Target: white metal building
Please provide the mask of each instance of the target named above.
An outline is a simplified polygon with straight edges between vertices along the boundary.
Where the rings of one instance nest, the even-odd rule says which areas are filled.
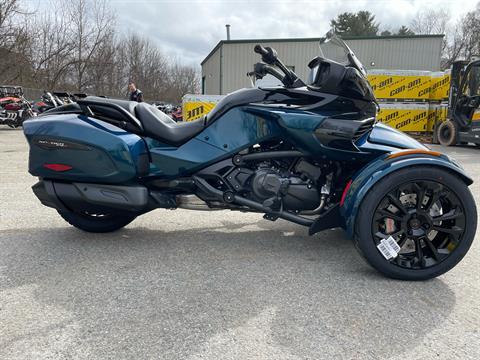
[[[272,47],[277,50],[279,57],[286,65],[291,67],[303,79],[307,79],[309,69],[307,65],[310,60],[319,55],[318,47],[320,38],[294,38],[290,39],[261,39],[239,40],[221,40],[202,62],[202,94],[221,94],[222,95],[251,85],[246,73],[253,70],[253,64],[260,61],[260,56],[254,53],[253,49],[256,44]],[[436,71],[440,70],[443,35],[414,35],[408,36],[343,37],[367,69],[408,70],[425,70]],[[328,58],[336,59],[337,55],[328,45],[322,45],[323,53]]]

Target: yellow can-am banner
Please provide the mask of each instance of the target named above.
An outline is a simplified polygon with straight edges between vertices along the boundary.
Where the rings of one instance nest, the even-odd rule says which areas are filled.
[[[427,125],[427,131],[433,131],[434,129],[435,123],[440,123],[446,120],[447,117],[448,105],[447,103],[443,103],[439,104],[430,104],[429,115],[429,119]]]
[[[417,103],[380,103],[380,110],[377,115],[377,120],[401,131],[412,132],[432,132],[435,124],[446,120],[447,114],[448,104],[443,103],[439,104]]]
[[[450,86],[450,81],[451,77],[450,74],[450,70],[443,72],[432,72],[431,75],[430,96],[430,100],[444,100],[448,99]]]
[[[184,121],[192,121],[200,118],[210,112],[223,97],[224,96],[218,95],[196,95],[186,94],[182,99],[182,113]]]
[[[381,70],[370,70],[367,76],[375,95],[379,99],[407,99],[428,100],[430,96],[431,72],[427,71],[420,71],[398,70],[393,71]]]
[[[377,115],[377,120],[399,130],[409,132],[432,132],[435,124],[446,120],[447,116],[448,104],[444,103],[437,104],[417,103],[381,103],[379,112]]]

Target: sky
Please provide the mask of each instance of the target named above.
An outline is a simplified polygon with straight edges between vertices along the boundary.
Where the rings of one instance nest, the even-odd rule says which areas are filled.
[[[458,20],[463,13],[474,9],[478,0],[465,0],[459,1],[439,0],[435,1],[405,0],[390,1],[384,0],[353,0],[345,1],[315,0],[265,0],[261,1],[241,0],[141,0],[137,1],[117,0],[110,0],[111,6],[116,13],[119,31],[127,33],[133,31],[147,37],[161,49],[165,55],[176,58],[185,64],[198,65],[221,39],[226,39],[225,23],[231,25],[231,39],[238,39],[308,37],[320,37],[328,31],[330,20],[340,13],[367,10],[374,14],[382,29],[396,30],[402,25],[407,25],[419,10],[443,8],[451,14],[452,23]],[[45,6],[47,0],[26,0],[31,6]]]

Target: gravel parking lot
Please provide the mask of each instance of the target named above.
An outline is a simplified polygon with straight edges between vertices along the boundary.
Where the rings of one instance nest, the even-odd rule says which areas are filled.
[[[466,258],[452,271],[432,281],[415,283],[390,280],[379,275],[364,262],[341,230],[328,231],[309,237],[306,229],[280,220],[274,223],[263,220],[259,214],[243,214],[229,211],[205,212],[157,210],[137,219],[122,231],[105,235],[86,234],[69,226],[51,209],[41,206],[29,187],[37,180],[27,173],[28,149],[22,132],[1,127],[0,136],[0,359],[334,359],[478,359],[480,352],[480,243],[478,236]],[[457,158],[477,181],[471,189],[480,205],[480,149],[471,147],[441,149]]]

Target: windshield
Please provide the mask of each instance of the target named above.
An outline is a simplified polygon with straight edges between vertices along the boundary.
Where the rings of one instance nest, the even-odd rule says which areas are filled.
[[[339,63],[347,66],[351,66],[355,68],[366,78],[366,72],[362,64],[358,59],[354,53],[342,39],[335,34],[331,35],[327,34],[327,38],[319,43],[320,53],[321,57],[335,61]]]

